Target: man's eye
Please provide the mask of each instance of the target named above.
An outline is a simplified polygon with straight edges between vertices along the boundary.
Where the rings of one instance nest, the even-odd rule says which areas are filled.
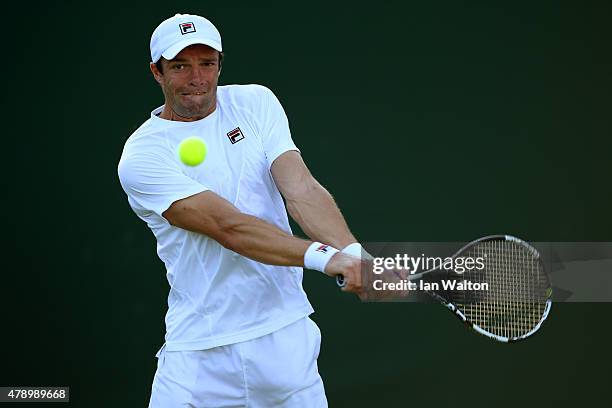
[[[176,70],[180,70],[184,69],[185,65],[183,64],[177,64],[179,65],[175,65],[174,68]]]

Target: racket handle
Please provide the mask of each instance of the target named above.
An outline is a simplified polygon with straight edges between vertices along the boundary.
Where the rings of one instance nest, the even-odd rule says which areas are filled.
[[[346,282],[344,276],[341,274],[337,274],[335,278],[336,278],[336,282],[339,287],[341,288],[345,287],[347,283]]]

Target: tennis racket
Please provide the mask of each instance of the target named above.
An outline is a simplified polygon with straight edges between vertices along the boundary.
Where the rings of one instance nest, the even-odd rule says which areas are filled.
[[[468,243],[451,257],[484,257],[484,268],[480,269],[465,270],[462,274],[440,268],[427,270],[407,277],[409,281],[421,280],[432,283],[450,279],[488,283],[488,290],[423,290],[446,307],[476,332],[501,342],[514,342],[526,339],[538,331],[548,315],[552,304],[552,289],[549,278],[539,253],[535,248],[518,238],[506,235],[495,235],[481,238]],[[336,280],[339,287],[344,287],[346,283],[342,275],[337,275]]]

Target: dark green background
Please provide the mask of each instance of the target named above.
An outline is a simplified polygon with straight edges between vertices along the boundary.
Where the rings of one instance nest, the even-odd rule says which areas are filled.
[[[611,164],[612,8],[609,2],[493,2],[448,0],[414,3],[255,3],[247,5],[216,2],[51,4],[23,2],[3,10],[4,172],[3,222],[5,226],[1,304],[0,385],[70,385],[73,407],[146,406],[156,361],[154,355],[163,340],[167,285],[151,232],[132,212],[117,179],[116,168],[124,141],[163,99],[148,70],[150,33],[161,20],[179,11],[207,15],[221,31],[227,56],[220,83],[259,83],[272,88],[287,110],[294,138],[315,176],[333,193],[356,236],[363,241],[466,241],[489,233],[510,233],[532,241],[611,241]],[[304,283],[324,336],[319,363],[331,407],[470,406],[547,406],[608,404],[610,353],[610,304],[556,304],[541,333],[523,344],[501,345],[467,331],[440,306],[411,304],[363,304],[336,289],[332,280],[308,271]]]

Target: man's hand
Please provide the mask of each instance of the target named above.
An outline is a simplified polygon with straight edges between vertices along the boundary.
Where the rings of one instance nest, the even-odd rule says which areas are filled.
[[[339,252],[331,258],[325,269],[325,273],[331,276],[342,274],[346,285],[341,290],[357,294],[361,301],[405,301],[411,293],[407,286],[408,273],[406,270],[388,269],[382,274],[373,274],[373,262],[370,258],[363,260],[345,253]]]
[[[358,258],[338,251],[330,260],[325,269],[325,273],[333,277],[340,274],[344,276],[346,284],[341,290],[354,293],[359,296],[362,301],[365,297],[364,288],[364,278],[362,274],[365,269],[362,266],[362,261]]]

